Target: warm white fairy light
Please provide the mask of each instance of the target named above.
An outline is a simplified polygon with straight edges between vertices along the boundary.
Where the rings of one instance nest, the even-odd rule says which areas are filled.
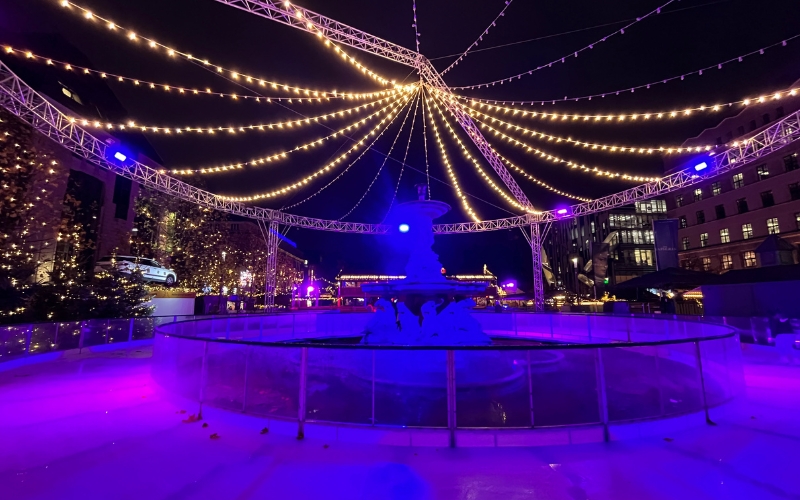
[[[584,202],[589,202],[593,199],[578,196],[558,189],[533,176],[526,171],[511,162],[500,154],[490,145],[490,147],[501,160],[513,170],[517,172],[530,181],[554,193],[573,199]]]
[[[527,207],[521,204],[513,197],[492,180],[490,176],[482,169],[479,160],[470,154],[466,146],[460,139],[442,111],[439,107],[438,102],[434,99],[433,103],[440,117],[451,136],[457,143],[461,150],[464,157],[474,166],[478,173],[489,186],[494,190],[512,206],[520,210],[531,212],[534,211],[532,207]]]
[[[316,90],[293,85],[284,84],[231,69],[226,65],[211,63],[208,59],[200,58],[160,43],[153,39],[128,31],[128,38],[135,42],[141,41],[150,49],[162,50],[168,54],[181,56],[186,59],[206,66],[215,67],[219,73],[237,80],[243,80],[249,83],[263,87],[268,86],[272,88],[303,95],[307,97],[316,94],[323,98],[334,92]],[[394,85],[394,81],[384,78],[370,70],[346,53],[330,40],[324,39],[326,45],[330,45],[345,61],[355,66],[365,74],[384,85]],[[86,14],[89,10],[78,4],[67,0],[66,2],[61,2],[62,6],[68,9],[72,8],[83,14],[83,18],[87,18]],[[96,19],[107,25],[114,24],[121,32],[128,29],[94,13],[93,12],[90,21]],[[317,30],[318,35],[324,38],[321,32]],[[354,93],[346,92],[341,94],[349,95]],[[310,23],[312,31],[316,28]],[[286,9],[291,11],[291,6]]]
[[[185,169],[174,169],[170,172],[175,175],[204,174],[211,174],[241,169],[248,165],[254,167],[271,163],[283,160],[291,153],[316,147],[331,139],[344,135],[344,134],[358,129],[379,115],[385,113],[394,108],[399,100],[407,101],[408,96],[401,98],[395,98],[389,104],[369,115],[359,120],[339,129],[328,135],[294,147],[285,151],[249,160],[251,161],[228,164],[220,166]],[[171,133],[169,129],[164,133]]]
[[[457,196],[460,200],[463,208],[471,219],[476,222],[481,220],[471,207],[468,202],[466,197],[460,188],[457,177],[448,157],[447,152],[438,130],[427,94],[425,94],[424,98],[432,130],[433,130],[436,142],[439,148],[442,160],[446,168],[453,187]]]
[[[250,202],[259,200],[279,197],[306,185],[317,178],[326,174],[333,170],[347,159],[349,155],[363,147],[366,143],[369,137],[377,135],[385,123],[387,127],[394,121],[399,110],[403,108],[408,102],[411,97],[407,95],[393,104],[389,112],[371,131],[366,134],[346,151],[314,172],[293,183],[269,191],[247,196],[238,196],[234,197],[224,196],[220,196],[220,199],[239,202]]]
[[[488,122],[504,126],[508,131],[512,130],[524,136],[527,135],[536,139],[553,143],[566,143],[584,149],[612,153],[618,152],[651,155],[655,153],[676,154],[709,151],[713,148],[707,145],[690,147],[676,146],[656,146],[642,147],[611,145],[607,144],[582,141],[568,137],[564,137],[526,128],[494,117],[476,110],[474,108],[466,107],[470,115],[479,122],[488,126]],[[530,146],[525,145],[521,147],[531,150]]]

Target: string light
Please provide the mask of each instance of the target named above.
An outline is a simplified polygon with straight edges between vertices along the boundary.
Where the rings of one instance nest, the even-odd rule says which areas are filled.
[[[470,111],[470,115],[474,117],[482,117],[504,126],[510,130],[512,129],[524,135],[529,135],[540,140],[557,143],[565,142],[579,148],[588,149],[592,151],[600,151],[612,153],[619,152],[624,152],[650,155],[654,153],[679,154],[706,151],[710,151],[713,147],[708,145],[691,147],[667,146],[639,147],[611,145],[599,143],[594,143],[582,141],[568,137],[563,137],[525,128],[481,112],[469,107],[464,107]],[[480,123],[489,126],[486,122],[476,118]]]
[[[462,206],[469,218],[476,222],[481,220],[471,207],[468,202],[458,183],[458,180],[453,168],[450,163],[445,146],[440,136],[428,99],[427,93],[423,94],[431,125],[443,162],[446,166],[447,172],[457,196],[461,200]]]
[[[391,124],[398,111],[404,107],[408,102],[410,96],[404,96],[400,101],[400,109],[397,108],[397,102],[395,102],[389,112],[371,131],[366,134],[345,152],[336,158],[314,172],[291,184],[265,192],[243,197],[238,197],[220,196],[221,199],[230,201],[241,202],[250,202],[268,198],[273,198],[278,197],[295,190],[307,184],[317,178],[329,172],[341,163],[352,153],[356,151],[364,145],[369,137],[378,134],[378,130],[388,121],[387,126]]]
[[[558,189],[538,179],[511,162],[500,154],[490,145],[490,147],[501,160],[512,169],[520,174],[525,178],[546,189],[557,194],[573,199],[584,202],[589,202],[593,199],[578,196]]]
[[[757,54],[762,56],[766,50],[778,47],[786,47],[788,42],[800,37],[800,33],[780,41],[732,58],[689,72],[676,75],[666,78],[635,86],[612,91],[575,97],[565,97],[557,99],[518,101],[513,101],[522,104],[553,104],[560,102],[587,100],[594,98],[604,98],[609,96],[635,92],[636,90],[649,89],[653,86],[666,83],[677,80],[684,81],[685,77],[695,75],[702,76],[704,72],[714,69],[721,69],[726,65],[735,62],[742,62],[746,58]],[[451,90],[472,88],[474,87],[452,87]],[[494,83],[482,84],[485,86],[494,85]],[[501,101],[487,101],[485,102],[492,102],[496,103]],[[514,78],[518,79],[522,76],[515,76]]]
[[[264,97],[260,95],[228,93],[215,91],[208,87],[201,88],[191,87],[184,87],[172,84],[155,82],[122,75],[112,72],[97,70],[35,54],[30,51],[17,49],[9,46],[4,46],[3,51],[8,54],[22,56],[28,61],[41,62],[50,67],[63,70],[75,74],[99,77],[109,82],[130,83],[136,88],[153,90],[158,92],[176,96],[207,95],[230,98],[234,100],[242,99],[247,101],[269,103],[275,101],[284,101],[290,103],[304,103],[327,102],[333,99],[352,99],[357,100],[392,95],[404,89],[402,87],[366,93],[356,93],[329,92],[323,96],[320,92],[315,96],[312,92],[311,97],[303,97],[304,94],[298,97]]]
[[[428,199],[432,197],[430,181],[430,174],[427,141],[426,106],[426,102],[424,99],[422,103],[423,107],[422,113],[423,135],[424,154],[425,162],[425,171],[426,179],[428,187],[427,191]]]
[[[619,178],[625,180],[639,182],[647,182],[659,180],[657,177],[652,177],[634,176],[627,174],[615,172],[594,167],[590,167],[570,161],[548,153],[509,136],[485,123],[477,120],[482,127],[492,132],[497,136],[523,149],[527,152],[544,160],[550,161],[557,164],[563,164],[568,167],[577,171],[613,178]]]
[[[335,138],[347,132],[358,129],[373,118],[394,108],[399,99],[397,97],[386,106],[369,115],[338,130],[326,136],[304,144],[297,146],[286,151],[255,159],[242,163],[229,164],[221,166],[196,168],[194,169],[174,169],[170,172],[174,175],[205,174],[210,174],[240,169],[247,165],[256,166],[279,161],[286,158],[288,154],[302,150],[306,150],[320,145],[330,139]]]
[[[160,43],[150,38],[137,34],[133,31],[126,28],[92,12],[78,4],[67,0],[63,0],[59,4],[67,9],[74,8],[81,13],[83,18],[92,21],[96,19],[106,24],[110,32],[119,33],[125,32],[130,40],[134,42],[142,41],[141,47],[146,45],[149,49],[162,50],[170,57],[179,56],[223,75],[227,76],[240,83],[256,86],[267,87],[302,96],[308,97],[317,95],[324,98],[329,94],[339,93],[316,90],[293,85],[282,84],[271,80],[232,70],[225,66],[210,62],[208,59],[199,58],[187,53]],[[325,46],[332,45],[334,49],[343,59],[357,67],[365,74],[382,84],[389,85],[395,83],[376,74],[361,64],[327,39],[325,39]],[[297,8],[293,11],[291,5],[286,5],[287,11],[302,14],[301,10]],[[324,38],[321,31],[317,30],[318,37]],[[309,20],[309,30],[315,28]]]
[[[459,64],[459,62],[465,58],[472,49],[478,46],[479,42],[483,40],[483,37],[487,35],[492,27],[496,26],[496,22],[502,17],[504,17],[506,9],[508,8],[513,0],[506,0],[503,8],[499,14],[495,18],[489,26],[483,32],[463,53],[459,55],[457,59],[451,63],[448,67],[443,70],[440,74],[443,75],[450,71],[454,67]]]
[[[287,206],[283,206],[280,210],[285,210],[293,208],[315,197],[341,178],[354,164],[358,162],[367,151],[371,150],[373,146],[382,135],[386,132],[393,122],[393,121],[378,133],[369,145],[341,172],[333,179],[314,193],[299,202]],[[388,155],[384,155],[385,158],[388,158]]]
[[[769,100],[778,100],[783,98],[797,96],[800,92],[800,88],[791,88],[770,92],[763,95],[723,103],[698,105],[677,109],[657,111],[593,114],[546,112],[539,112],[513,107],[513,104],[532,104],[539,101],[520,101],[512,102],[512,106],[506,106],[506,101],[499,105],[501,101],[477,99],[461,96],[453,96],[462,100],[480,108],[530,119],[534,118],[565,121],[576,121],[589,122],[593,124],[615,124],[631,122],[643,122],[693,117],[702,112],[718,112],[724,109],[739,105],[748,106],[765,102]]]
[[[475,168],[484,181],[512,206],[522,211],[533,212],[532,207],[527,207],[517,202],[517,200],[508,194],[492,180],[490,176],[482,169],[478,160],[470,154],[466,146],[460,139],[442,111],[438,106],[438,102],[434,99],[434,105],[441,119],[453,138],[461,149],[463,155]]]
[[[135,130],[143,132],[164,133],[169,136],[173,136],[184,133],[213,134],[219,132],[231,134],[237,134],[252,131],[265,132],[279,130],[294,130],[310,124],[339,118],[352,115],[385,102],[395,100],[395,96],[389,96],[381,99],[350,108],[308,118],[267,123],[205,127],[178,127],[143,125],[132,121],[122,124],[102,123],[98,121],[90,121],[71,117],[71,121],[80,122],[86,126],[94,126],[98,128],[125,130]]]
[[[625,30],[655,14],[660,14],[661,10],[676,0],[669,0],[666,3],[631,22],[621,28],[570,54],[555,59],[548,63],[539,66],[534,69],[509,77],[489,82],[469,86],[453,87],[452,90],[465,89],[472,89],[491,86],[497,83],[502,84],[531,74],[542,69],[552,67],[552,65],[560,62],[563,63],[570,58],[577,58],[581,52],[593,49],[595,45],[606,41],[616,35],[621,35],[625,33]]]
[[[400,184],[402,179],[411,142],[412,139],[416,121],[416,116],[420,101],[418,96],[414,106],[413,116],[406,148],[404,154],[399,175],[398,177],[393,195],[386,213],[380,223],[382,224],[385,222],[389,215],[396,199]],[[388,159],[391,150],[386,158]]]
[[[411,106],[409,106],[407,111],[395,137],[376,174],[365,191],[358,200],[353,207],[338,219],[340,221],[347,217],[357,208],[367,195],[380,175],[390,156],[405,126],[408,117],[411,113]],[[402,166],[404,166],[406,157],[401,164],[401,173],[402,171]],[[416,117],[416,107],[414,110],[414,120]],[[412,133],[413,131],[413,120],[412,122]],[[415,100],[418,104],[418,99]]]
[[[412,0],[413,22],[412,26],[415,32],[416,51],[419,55],[420,51],[420,34],[418,28],[417,22],[416,5],[416,0]]]

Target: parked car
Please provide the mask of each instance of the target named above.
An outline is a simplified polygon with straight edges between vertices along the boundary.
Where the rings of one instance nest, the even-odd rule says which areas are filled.
[[[168,286],[174,285],[177,281],[177,275],[174,271],[163,266],[155,260],[141,257],[116,255],[118,256],[107,256],[102,258],[96,263],[95,272],[109,269],[115,266],[119,271],[129,273],[137,270],[141,272],[144,280],[154,282],[164,283]]]

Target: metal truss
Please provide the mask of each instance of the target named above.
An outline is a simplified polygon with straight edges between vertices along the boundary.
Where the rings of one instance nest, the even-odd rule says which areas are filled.
[[[265,306],[266,312],[274,312],[275,308],[275,299],[277,284],[277,259],[280,229],[278,224],[273,221],[266,225],[267,250],[267,254],[265,274]]]
[[[100,140],[75,122],[17,77],[4,63],[0,60],[0,105],[52,140],[83,159],[100,167],[137,182],[146,187],[204,207],[257,220],[310,229],[350,233],[366,233],[381,234],[388,231],[385,225],[332,221],[289,214],[270,209],[234,202],[171,177],[162,169],[153,168],[131,158],[120,161],[114,158],[113,153],[118,142],[110,136]]]
[[[416,52],[359,30],[312,11],[284,1],[278,2],[271,0],[216,0],[216,1],[315,35],[320,35],[335,42],[391,60],[416,69],[424,82],[449,97],[453,94],[438,72],[426,57]],[[529,209],[533,208],[525,193],[490,146],[472,119],[454,99],[444,98],[443,105],[449,110],[519,203]]]

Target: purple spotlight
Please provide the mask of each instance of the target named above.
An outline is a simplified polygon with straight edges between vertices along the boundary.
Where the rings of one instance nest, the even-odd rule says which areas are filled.
[[[515,282],[509,282],[502,285],[505,288],[514,288],[515,286]]]
[[[314,291],[315,288],[312,286],[308,286],[307,289],[307,291],[309,294]]]
[[[570,215],[571,211],[569,208],[565,207],[563,208],[559,208],[555,210],[555,213],[557,217],[566,217]]]

